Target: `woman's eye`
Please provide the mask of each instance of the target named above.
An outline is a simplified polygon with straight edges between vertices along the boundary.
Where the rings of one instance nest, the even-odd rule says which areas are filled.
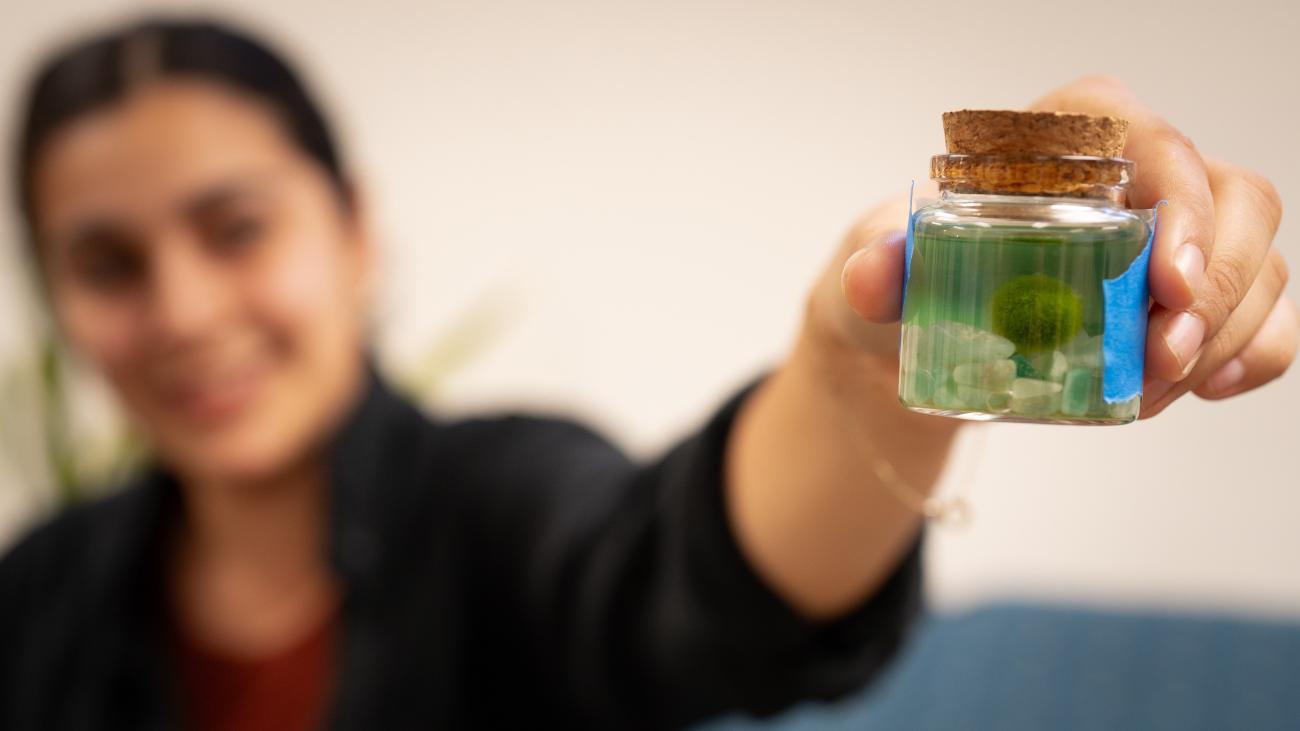
[[[219,222],[215,227],[213,242],[220,250],[228,252],[237,252],[256,242],[260,237],[264,228],[262,221],[258,218],[253,216],[235,216]]]
[[[105,290],[123,288],[140,277],[142,270],[142,265],[138,258],[129,254],[128,253],[104,253],[87,257],[80,262],[76,269],[78,277],[87,284],[95,288]]]

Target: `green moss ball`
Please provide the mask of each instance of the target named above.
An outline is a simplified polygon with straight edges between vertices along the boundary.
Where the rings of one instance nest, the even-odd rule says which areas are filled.
[[[1020,352],[1033,352],[1051,349],[1070,341],[1082,327],[1082,306],[1079,294],[1064,281],[1042,274],[1030,274],[1010,279],[997,289],[992,298],[992,324],[995,332],[1013,342]]]

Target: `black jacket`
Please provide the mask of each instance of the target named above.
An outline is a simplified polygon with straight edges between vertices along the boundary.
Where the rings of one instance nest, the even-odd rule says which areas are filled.
[[[345,585],[338,690],[328,714],[333,729],[467,728],[671,728],[737,709],[767,715],[802,699],[831,698],[862,687],[894,654],[920,602],[920,539],[881,590],[851,615],[828,625],[805,622],[758,579],[739,551],[726,521],[721,487],[723,449],[733,417],[752,384],[725,403],[704,428],[649,465],[636,465],[606,440],[572,420],[511,414],[433,421],[393,394],[373,373],[365,396],[338,431],[331,450],[330,559]],[[175,728],[181,716],[166,653],[160,566],[162,527],[178,507],[176,486],[156,468],[132,486],[103,500],[69,510],[27,537],[0,562],[0,730]]]

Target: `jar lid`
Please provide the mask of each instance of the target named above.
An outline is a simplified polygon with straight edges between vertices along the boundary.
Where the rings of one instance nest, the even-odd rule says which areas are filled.
[[[1102,197],[1122,201],[1124,188],[1132,182],[1135,164],[1120,157],[1126,142],[1128,122],[1120,118],[1067,113],[1002,110],[961,110],[944,113],[943,122],[948,154],[931,158],[931,176],[946,190],[958,192],[1085,197]]]
[[[1122,118],[1069,113],[1002,110],[958,110],[942,114],[947,153],[972,155],[991,154],[1029,154],[1067,156],[1118,157],[1122,154],[1126,142],[1128,122]]]

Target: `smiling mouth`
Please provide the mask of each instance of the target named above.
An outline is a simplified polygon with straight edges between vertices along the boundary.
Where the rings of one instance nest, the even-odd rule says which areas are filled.
[[[184,379],[167,389],[167,401],[184,421],[203,428],[213,428],[226,425],[236,420],[250,408],[260,393],[268,372],[265,362],[258,359],[248,364],[209,375]]]

